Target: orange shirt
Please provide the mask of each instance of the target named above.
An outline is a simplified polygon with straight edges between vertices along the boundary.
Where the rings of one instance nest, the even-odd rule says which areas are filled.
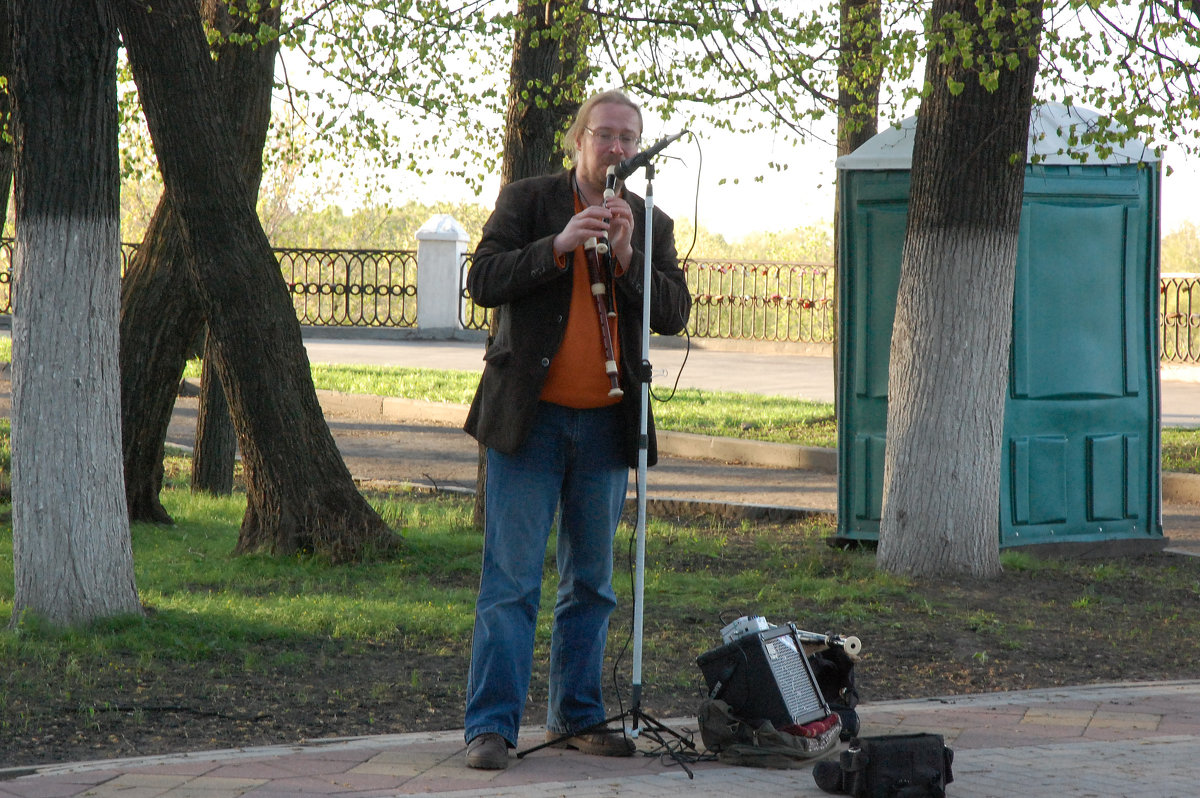
[[[581,245],[573,254],[573,286],[565,333],[560,347],[552,361],[540,396],[541,400],[576,409],[598,408],[618,403],[621,398],[608,396],[611,385],[605,369],[605,354],[601,334],[600,319],[591,290],[585,250]],[[608,320],[615,359],[619,365],[620,359],[616,317],[611,316]],[[605,300],[609,309],[613,310],[612,298],[610,294]]]

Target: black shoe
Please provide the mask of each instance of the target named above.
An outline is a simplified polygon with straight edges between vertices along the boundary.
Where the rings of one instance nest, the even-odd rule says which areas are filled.
[[[468,744],[466,758],[467,766],[476,769],[497,770],[506,769],[509,763],[508,744],[502,735],[495,733],[484,733],[472,739]]]

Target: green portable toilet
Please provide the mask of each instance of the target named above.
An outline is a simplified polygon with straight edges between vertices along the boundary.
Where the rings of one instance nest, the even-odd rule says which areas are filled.
[[[1093,150],[1083,162],[1065,153],[1097,119],[1093,112],[1049,103],[1033,108],[1017,261],[1009,386],[1006,401],[998,529],[1001,547],[1054,544],[1133,548],[1161,546],[1159,360],[1157,342],[1159,162],[1153,152],[1135,140],[1102,157]],[[838,405],[838,538],[844,541],[877,541],[881,516],[889,354],[907,215],[915,117],[878,135],[837,162],[840,183]]]

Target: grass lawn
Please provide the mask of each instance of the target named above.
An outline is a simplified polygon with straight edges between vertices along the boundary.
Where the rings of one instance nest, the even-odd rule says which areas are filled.
[[[267,744],[352,735],[460,728],[481,543],[467,498],[417,493],[367,494],[386,520],[406,538],[402,551],[390,560],[335,566],[311,557],[232,556],[245,499],[194,496],[186,489],[188,460],[170,456],[165,504],[177,521],[173,526],[135,525],[132,533],[137,587],[149,613],[63,632],[26,617],[0,632],[0,761],[13,765]],[[1136,679],[1189,678],[1200,653],[1200,617],[1183,609],[1200,598],[1200,560],[1168,556],[1091,561],[1045,561],[1014,553],[1003,554],[1005,574],[989,582],[902,579],[875,571],[872,553],[828,547],[829,521],[737,522],[701,515],[648,520],[644,654],[645,709],[661,718],[694,716],[705,688],[695,657],[720,644],[720,627],[740,615],[755,614],[813,631],[856,634],[865,642],[857,680],[865,701]],[[629,699],[632,517],[617,535],[619,607],[610,631],[607,688],[610,710]],[[533,685],[526,714],[529,723],[543,722],[550,615],[556,581],[551,542],[545,566]],[[0,618],[12,616],[14,575],[11,526],[0,519]]]

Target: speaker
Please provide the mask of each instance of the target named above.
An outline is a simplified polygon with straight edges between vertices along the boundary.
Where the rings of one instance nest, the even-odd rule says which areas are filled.
[[[699,656],[697,661],[708,687],[710,696],[726,702],[734,714],[747,719],[769,719],[777,730],[782,730],[827,718],[831,712],[821,693],[800,642],[790,625],[747,634]]]

